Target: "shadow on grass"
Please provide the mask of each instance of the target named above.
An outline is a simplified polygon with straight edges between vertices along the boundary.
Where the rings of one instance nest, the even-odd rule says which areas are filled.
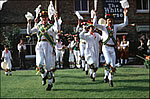
[[[139,79],[135,79],[137,80],[114,80],[114,82],[124,82],[131,83],[133,82],[136,83],[134,82],[139,83],[144,82],[149,83],[150,80],[148,79],[141,79],[143,80]]]
[[[70,75],[57,75],[57,78],[71,78],[84,79],[88,79],[84,76],[80,76]]]
[[[35,77],[36,76],[37,77],[41,75],[14,75],[12,76],[16,76],[20,77],[18,76],[23,77]]]
[[[109,89],[87,89],[89,88],[85,89],[53,89],[53,91],[72,91],[85,92],[101,92],[114,91],[119,91],[117,92],[124,91],[148,91],[149,89],[149,87],[135,86],[123,86],[121,87],[112,87],[114,88],[110,87]]]
[[[90,82],[55,82],[56,85],[65,85],[63,84],[70,85],[87,85],[100,84],[104,82],[102,81],[97,80],[94,82],[90,81],[92,82],[88,81]]]
[[[122,74],[116,73],[115,76],[123,77],[127,77],[136,76],[134,77],[141,76],[149,76],[149,74]]]
[[[81,75],[83,76],[78,76],[70,74],[71,75],[62,75],[64,74],[60,75],[61,74],[57,75],[57,78],[71,78],[84,79],[88,79],[86,78],[90,76],[88,75],[85,74],[85,76]],[[97,73],[96,75],[96,79],[98,77],[104,77],[104,74],[101,74]]]

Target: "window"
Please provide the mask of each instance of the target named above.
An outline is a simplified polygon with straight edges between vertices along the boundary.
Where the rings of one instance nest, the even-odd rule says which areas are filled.
[[[136,0],[136,3],[137,13],[149,13],[149,0]]]
[[[75,11],[79,11],[81,13],[89,13],[89,0],[75,0]]]
[[[35,55],[35,48],[37,41],[37,36],[36,35],[32,35],[31,38],[30,42],[29,39],[29,38],[25,37],[29,35],[26,34],[26,29],[20,29],[20,38],[23,39],[25,44],[26,44],[26,49],[27,47],[26,52],[26,56],[33,55]]]

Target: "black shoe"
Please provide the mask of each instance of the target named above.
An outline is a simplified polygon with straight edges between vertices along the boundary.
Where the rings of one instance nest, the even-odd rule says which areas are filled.
[[[5,75],[8,76],[8,74]]]
[[[92,74],[90,76],[91,79],[93,79]]]
[[[91,81],[95,81],[95,79],[92,75],[91,73],[90,78],[93,80]]]
[[[84,71],[86,72],[86,75],[88,75],[88,71]]]
[[[83,71],[85,71],[85,67],[83,67]]]
[[[109,82],[109,86],[112,87],[113,87],[113,83],[111,79]]]
[[[46,83],[46,77],[42,78],[42,85],[44,86]]]
[[[95,78],[93,76],[92,81],[95,81]]]
[[[76,66],[75,67],[76,69],[80,69]]]
[[[9,75],[12,76],[12,74]]]
[[[48,88],[47,86],[46,91],[50,91],[53,86],[54,85],[50,84],[52,85],[48,84]]]
[[[104,78],[104,83],[107,83],[108,81],[108,76],[106,76],[105,80]]]
[[[55,83],[55,78],[53,76],[52,80],[53,78],[53,82],[51,83]]]

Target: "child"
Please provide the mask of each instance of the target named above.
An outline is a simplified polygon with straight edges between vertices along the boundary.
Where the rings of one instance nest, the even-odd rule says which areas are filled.
[[[11,67],[12,69],[12,64],[11,63],[12,59],[10,51],[8,49],[8,45],[4,46],[5,49],[4,50],[2,53],[2,60],[5,60],[3,61],[7,63],[7,66],[5,70],[5,75],[8,76],[8,72],[10,76],[12,76]]]

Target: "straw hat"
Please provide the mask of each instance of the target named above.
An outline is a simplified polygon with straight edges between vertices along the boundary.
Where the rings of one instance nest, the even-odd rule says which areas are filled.
[[[5,62],[1,62],[1,67],[2,69],[6,69],[7,67],[7,63]]]

